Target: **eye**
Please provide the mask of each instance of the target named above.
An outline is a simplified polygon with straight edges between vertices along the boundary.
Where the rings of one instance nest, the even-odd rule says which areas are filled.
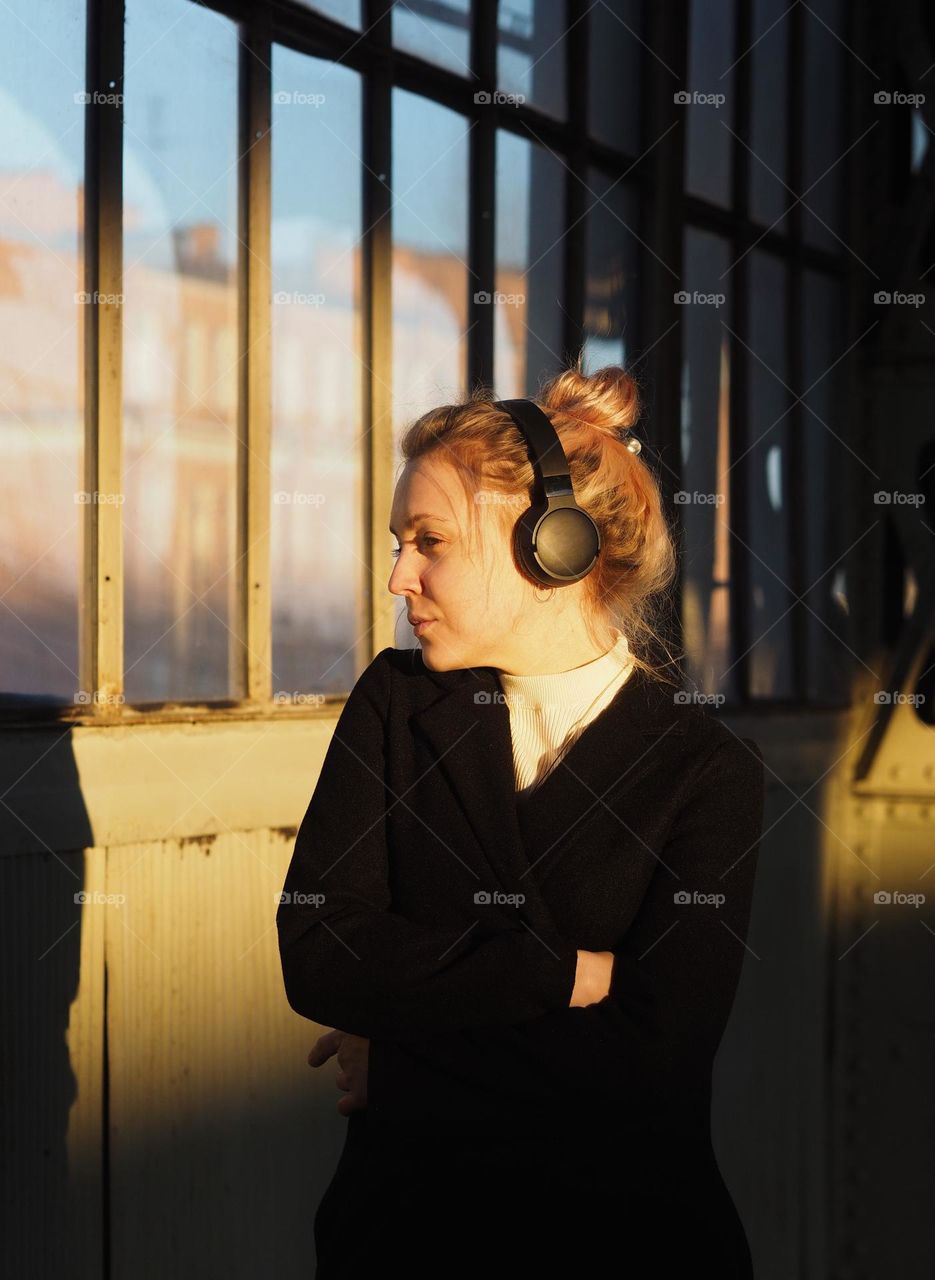
[[[422,539],[423,543],[441,544],[443,540],[432,535],[424,535]],[[401,552],[401,548],[397,547],[391,549],[390,553],[393,558],[398,558]]]

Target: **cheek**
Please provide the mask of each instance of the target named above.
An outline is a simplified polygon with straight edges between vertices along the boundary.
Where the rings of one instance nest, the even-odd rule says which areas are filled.
[[[482,624],[484,618],[491,610],[490,605],[497,600],[492,591],[488,598],[487,585],[482,575],[478,574],[472,565],[451,559],[445,562],[439,562],[425,580],[425,587],[437,604],[446,622],[472,631],[476,625]]]

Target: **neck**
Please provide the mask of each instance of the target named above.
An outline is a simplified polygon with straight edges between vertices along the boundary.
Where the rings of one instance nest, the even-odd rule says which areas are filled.
[[[553,630],[538,643],[528,637],[517,637],[516,651],[506,655],[501,663],[497,664],[497,669],[508,675],[541,675],[563,673],[585,665],[601,657],[614,647],[618,637],[610,628],[606,628],[595,640],[579,627],[576,631],[556,634]]]

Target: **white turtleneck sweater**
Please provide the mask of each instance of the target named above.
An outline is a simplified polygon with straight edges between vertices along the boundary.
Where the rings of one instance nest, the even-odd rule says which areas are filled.
[[[601,657],[567,671],[542,675],[512,675],[498,671],[498,677],[510,714],[516,792],[518,799],[535,789],[590,723],[611,701],[633,670],[632,658],[625,635],[615,628],[617,639],[613,647]]]

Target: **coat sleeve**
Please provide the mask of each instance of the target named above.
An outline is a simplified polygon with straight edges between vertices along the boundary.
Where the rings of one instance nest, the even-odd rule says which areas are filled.
[[[764,762],[759,746],[752,740],[732,736],[717,746],[704,762],[659,856],[660,860],[633,927],[616,949],[608,1001],[620,1022],[619,1030],[631,1030],[635,1049],[633,1063],[645,1076],[640,1081],[648,1090],[670,1078],[703,1080],[702,1067],[712,1063],[730,1015],[743,964],[748,954],[747,937],[762,826],[765,791]]]
[[[479,922],[471,927],[434,927],[414,922],[392,910],[386,818],[389,808],[403,799],[390,794],[385,784],[386,742],[391,673],[385,649],[356,682],[341,712],[314,791],[298,833],[276,916],[285,992],[292,1009],[309,1020],[369,1038],[387,1036],[399,1039],[440,1031],[514,1023],[569,1006],[575,982],[577,947],[558,936],[547,945],[525,927],[495,931]]]
[[[698,757],[669,831],[657,850],[658,861],[631,926],[615,944],[610,994],[586,1007],[555,1009],[512,1026],[483,1027],[403,1039],[393,1034],[371,1041],[368,1110],[384,1122],[431,1134],[518,1131],[524,1122],[535,1132],[569,1119],[576,1131],[596,1114],[607,1127],[620,1121],[638,1127],[676,1124],[681,1134],[709,1129],[711,1068],[727,1021],[748,950],[746,941],[763,815],[764,771],[762,754],[754,741],[731,736]]]

